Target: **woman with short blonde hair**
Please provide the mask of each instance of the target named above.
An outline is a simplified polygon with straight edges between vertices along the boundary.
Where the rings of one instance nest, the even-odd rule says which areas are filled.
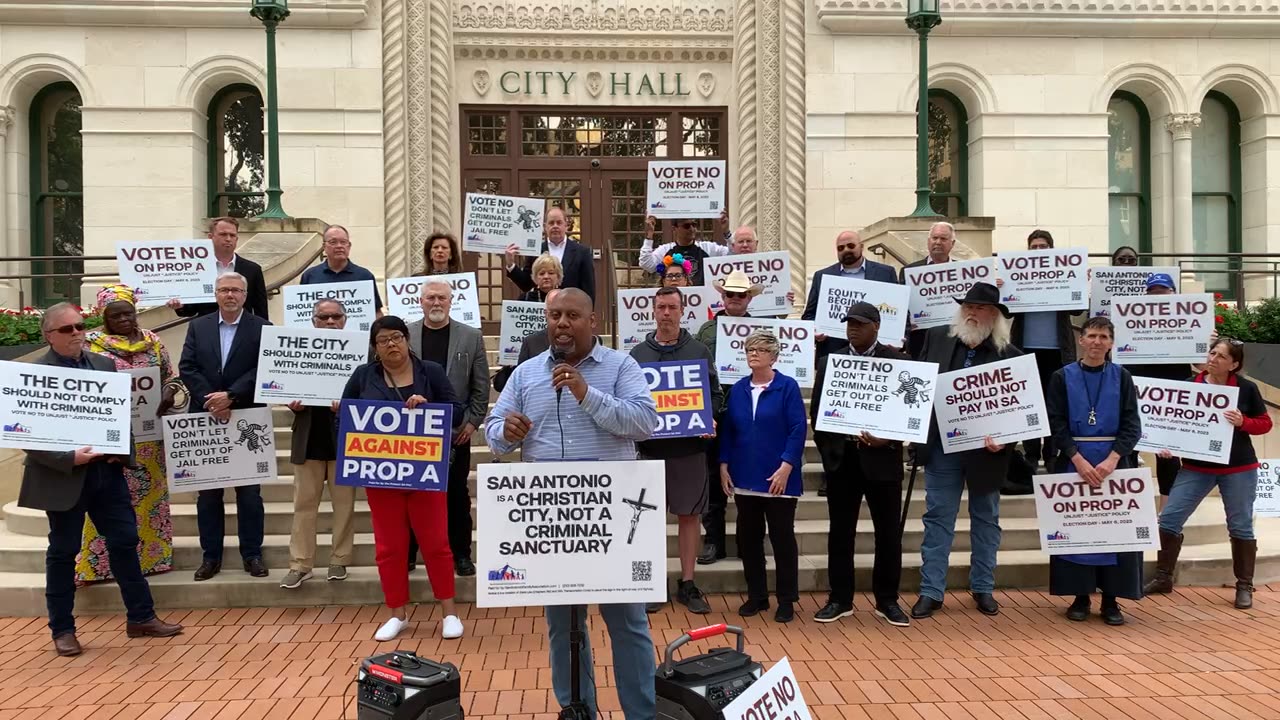
[[[547,294],[551,291],[560,287],[564,274],[562,263],[550,253],[543,253],[532,264],[531,273],[534,283],[534,287],[520,296],[518,300],[534,302],[545,302]]]

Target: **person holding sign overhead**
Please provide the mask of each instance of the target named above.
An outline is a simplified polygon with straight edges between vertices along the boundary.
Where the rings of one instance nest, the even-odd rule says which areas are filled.
[[[248,289],[245,307],[253,314],[268,320],[268,297],[261,265],[237,255],[239,220],[230,216],[210,219],[207,236],[212,241],[218,276],[233,271],[245,277]],[[178,299],[171,299],[166,304],[180,317],[198,317],[216,312],[219,306],[217,302],[185,305]]]
[[[970,590],[979,610],[990,617],[999,614],[999,606],[993,595],[996,558],[1001,538],[999,515],[1000,487],[1006,476],[1012,448],[996,443],[987,436],[983,448],[947,454],[943,449],[937,420],[931,424],[928,444],[918,452],[925,467],[926,510],[924,516],[920,596],[910,614],[917,619],[927,618],[942,607],[951,550],[955,535],[955,523],[963,492],[968,489],[971,544]],[[938,364],[940,373],[992,363],[1023,354],[1010,342],[1010,314],[994,284],[975,282],[964,298],[956,298],[959,308],[950,326],[931,327],[927,332],[919,360]]]
[[[1132,468],[1131,455],[1142,434],[1134,382],[1126,369],[1107,360],[1114,343],[1114,325],[1105,317],[1092,317],[1084,323],[1079,341],[1080,359],[1054,372],[1045,388],[1045,397],[1050,428],[1058,454],[1051,471],[1055,473],[1076,473],[1093,487],[1099,487],[1114,470]],[[1050,557],[1050,594],[1075,597],[1065,616],[1072,621],[1084,621],[1089,615],[1092,592],[1101,591],[1101,616],[1107,625],[1122,625],[1125,621],[1116,598],[1142,599],[1142,552],[1059,554]]]
[[[1252,608],[1253,580],[1257,548],[1253,525],[1253,507],[1256,495],[1259,462],[1250,436],[1267,435],[1273,424],[1260,391],[1255,383],[1239,374],[1244,362],[1244,344],[1238,340],[1219,338],[1212,343],[1203,370],[1194,377],[1194,383],[1239,387],[1238,407],[1222,413],[1222,418],[1234,427],[1228,463],[1221,464],[1184,459],[1159,520],[1161,548],[1158,554],[1156,576],[1143,588],[1147,594],[1166,594],[1172,592],[1174,585],[1173,577],[1183,541],[1182,530],[1187,520],[1207,495],[1215,488],[1219,489],[1226,514],[1234,572],[1236,578],[1234,606],[1238,609]]]
[[[594,261],[591,249],[576,241],[568,238],[570,224],[564,208],[554,205],[546,211],[544,220],[545,238],[540,252],[550,255],[560,263],[562,270],[561,288],[579,288],[594,300],[596,288]],[[524,293],[536,288],[533,267],[536,258],[527,257],[523,265],[517,265],[518,247],[513,244],[508,247],[505,255],[507,276]]]
[[[772,369],[779,352],[779,340],[768,330],[756,330],[744,342],[750,374],[735,383],[729,394],[726,411],[718,427],[721,486],[726,496],[732,495],[738,510],[737,541],[748,587],[748,599],[737,612],[747,618],[769,608],[766,567],[763,541],[767,526],[776,565],[776,593],[778,601],[775,622],[786,623],[794,619],[794,603],[798,601],[798,548],[794,528],[797,500],[803,491],[801,469],[807,431],[804,404],[797,381]]]
[[[691,264],[688,274],[693,285],[703,286],[704,273],[703,260],[708,257],[721,257],[729,254],[730,247],[716,242],[698,240],[698,221],[694,219],[679,219],[673,221],[674,231],[674,241],[654,247],[653,240],[657,219],[649,215],[645,221],[645,237],[639,253],[638,264],[645,272],[656,272],[658,264],[669,255],[679,254]],[[727,222],[727,218],[722,211],[722,223]]]
[[[133,289],[117,284],[104,287],[97,295],[97,307],[103,318],[102,328],[87,333],[86,342],[90,351],[108,357],[120,372],[138,368],[158,367],[161,387],[159,404],[154,408],[145,408],[144,412],[155,418],[187,403],[187,392],[158,335],[138,325]],[[166,480],[165,459],[160,440],[139,441],[134,437],[136,463],[122,468],[135,511],[140,539],[138,551],[143,575],[163,573],[172,569],[173,547],[168,488]],[[103,537],[91,520],[85,522],[82,546],[77,565],[76,580],[83,583],[113,578]]]
[[[707,443],[701,436],[642,441],[638,447],[643,459],[661,459],[665,462],[668,512],[677,515],[681,575],[675,599],[697,615],[712,611],[702,592],[694,583],[695,560],[699,551],[700,519],[708,504]],[[709,350],[679,324],[684,311],[684,297],[676,287],[662,287],[657,290],[653,300],[657,329],[646,337],[645,342],[633,348],[630,354],[639,363],[705,360],[710,379],[710,396],[707,400],[713,414],[718,412],[723,402],[723,393],[715,371],[715,361]],[[662,605],[657,603],[646,609],[655,613]],[[714,428],[708,428],[703,437],[714,435]]]
[[[832,622],[853,614],[854,568],[854,545],[860,509],[865,496],[875,532],[875,557],[872,583],[875,600],[875,614],[895,626],[906,627],[911,621],[900,606],[898,592],[901,576],[901,537],[899,530],[902,500],[903,464],[903,443],[877,438],[866,432],[857,437],[817,431],[818,412],[827,370],[827,360],[817,363],[813,397],[810,403],[810,421],[814,428],[814,438],[822,456],[829,512],[828,567],[831,588],[827,603],[813,617],[818,622]],[[846,316],[848,346],[834,351],[831,355],[850,355],[908,360],[906,355],[877,341],[881,315],[874,305],[860,301],[848,309]]]
[[[637,459],[636,443],[650,438],[660,418],[642,370],[633,358],[604,346],[592,334],[597,319],[589,296],[574,287],[560,291],[548,304],[549,350],[517,367],[484,424],[488,446],[499,456],[520,449],[525,463],[584,458],[602,462]],[[655,665],[653,644],[643,603],[601,604],[599,608],[611,640],[615,681],[623,714],[630,720],[645,720],[656,717]],[[552,680],[556,699],[563,708],[571,703],[570,606],[546,607]],[[580,656],[583,685],[581,697],[591,717],[597,717],[590,645],[585,640]],[[577,610],[578,631],[586,635],[586,611],[581,605]]]
[[[299,284],[306,285],[366,281],[373,282],[375,307],[377,317],[383,317],[383,304],[377,282],[372,272],[350,261],[351,240],[347,228],[335,224],[327,227],[323,234],[324,262],[303,272]]]
[[[452,234],[444,232],[434,232],[429,236],[424,244],[424,275],[454,274],[463,272],[462,261],[457,241]]]
[[[74,615],[76,553],[80,549],[86,514],[105,538],[111,564],[127,614],[126,633],[129,638],[174,636],[181,632],[183,626],[164,622],[155,614],[153,598],[139,563],[137,519],[121,467],[134,462],[134,457],[106,456],[87,446],[73,451],[27,450],[17,505],[46,512],[49,524],[49,544],[46,554],[46,595],[51,635],[58,656],[77,656],[83,651],[77,639]],[[34,363],[38,364],[104,372],[116,372],[113,360],[84,350],[85,325],[78,308],[70,303],[59,303],[49,308],[41,319],[41,330],[50,349]]]
[[[218,313],[200,317],[190,322],[179,366],[182,380],[191,393],[190,412],[210,412],[218,420],[227,420],[232,409],[260,407],[254,400],[262,327],[271,323],[244,310],[247,282],[243,276],[233,272],[218,276],[215,289],[219,307]],[[264,533],[264,510],[260,485],[235,486],[239,548],[245,571],[254,577],[266,577],[269,573],[261,558]],[[221,571],[225,531],[224,488],[198,491],[197,518],[203,559],[193,578],[197,581],[206,581]]]
[[[442,634],[444,639],[460,639],[465,629],[456,612],[453,557],[449,545],[447,500],[445,492],[367,487],[366,492],[374,534],[375,556],[385,602],[392,615],[374,634],[375,641],[384,642],[395,639],[408,625],[406,608],[409,602],[408,555],[411,529],[423,546],[423,553],[433,594],[440,602],[443,613]],[[458,429],[467,417],[466,410],[458,401],[444,369],[438,363],[417,358],[410,345],[408,326],[397,316],[384,316],[374,322],[369,333],[373,362],[357,367],[344,389],[342,398],[403,403],[409,410],[428,403],[452,404],[454,431]]]

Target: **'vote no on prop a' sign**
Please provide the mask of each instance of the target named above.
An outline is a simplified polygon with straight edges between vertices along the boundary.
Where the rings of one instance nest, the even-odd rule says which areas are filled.
[[[424,404],[410,410],[403,403],[361,400],[343,400],[339,408],[338,456],[337,484],[387,489],[445,491],[447,486],[453,406],[445,404]]]

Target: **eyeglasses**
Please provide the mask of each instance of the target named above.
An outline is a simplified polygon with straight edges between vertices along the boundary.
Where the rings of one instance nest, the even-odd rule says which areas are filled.
[[[346,317],[344,313],[323,313],[315,315],[315,318],[322,321],[337,320]]]
[[[1126,255],[1115,258],[1114,263],[1115,265],[1126,266],[1134,266],[1138,265],[1138,258]]]
[[[848,244],[837,245],[836,248],[838,252],[848,249],[849,250],[853,250],[858,247],[858,243],[846,243]]]
[[[748,297],[748,293],[744,292],[726,291],[724,293],[724,297],[731,299],[742,299]]]
[[[390,336],[378,338],[374,341],[377,347],[388,347],[394,345],[400,345],[406,343],[406,338],[402,335],[399,334]]]
[[[752,347],[745,350],[745,355],[764,354],[771,354],[769,350],[765,348],[757,347]]]
[[[237,294],[243,294],[246,292],[244,289],[236,288],[217,288],[216,291],[217,294],[228,294],[232,295]]]
[[[50,329],[50,332],[55,332],[63,334],[71,334],[74,332],[82,332],[86,330],[86,324],[82,322],[70,324]]]

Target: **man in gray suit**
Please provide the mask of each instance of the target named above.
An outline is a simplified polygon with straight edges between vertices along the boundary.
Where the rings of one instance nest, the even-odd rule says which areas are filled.
[[[421,299],[424,319],[408,325],[410,347],[422,360],[435,362],[443,367],[460,402],[466,409],[462,425],[454,436],[447,493],[448,507],[449,538],[455,561],[455,570],[460,577],[474,575],[475,567],[471,557],[472,522],[469,493],[467,484],[470,470],[471,438],[487,414],[489,395],[489,368],[481,331],[463,324],[450,322],[452,288],[445,282],[437,280],[423,284]],[[416,541],[410,547],[410,565],[414,564],[417,556]]]
[[[46,512],[50,528],[46,562],[46,597],[53,644],[59,656],[76,656],[83,651],[76,637],[74,614],[76,556],[80,549],[86,513],[105,539],[110,563],[127,610],[126,634],[129,638],[174,636],[182,631],[182,625],[166,623],[157,617],[148,584],[142,574],[138,554],[137,520],[122,466],[133,461],[133,456],[108,456],[85,447],[72,451],[49,451],[27,450],[18,505]],[[51,347],[35,364],[105,372],[116,372],[113,360],[84,350],[85,325],[78,308],[68,303],[60,303],[48,309],[42,318],[42,334]]]

